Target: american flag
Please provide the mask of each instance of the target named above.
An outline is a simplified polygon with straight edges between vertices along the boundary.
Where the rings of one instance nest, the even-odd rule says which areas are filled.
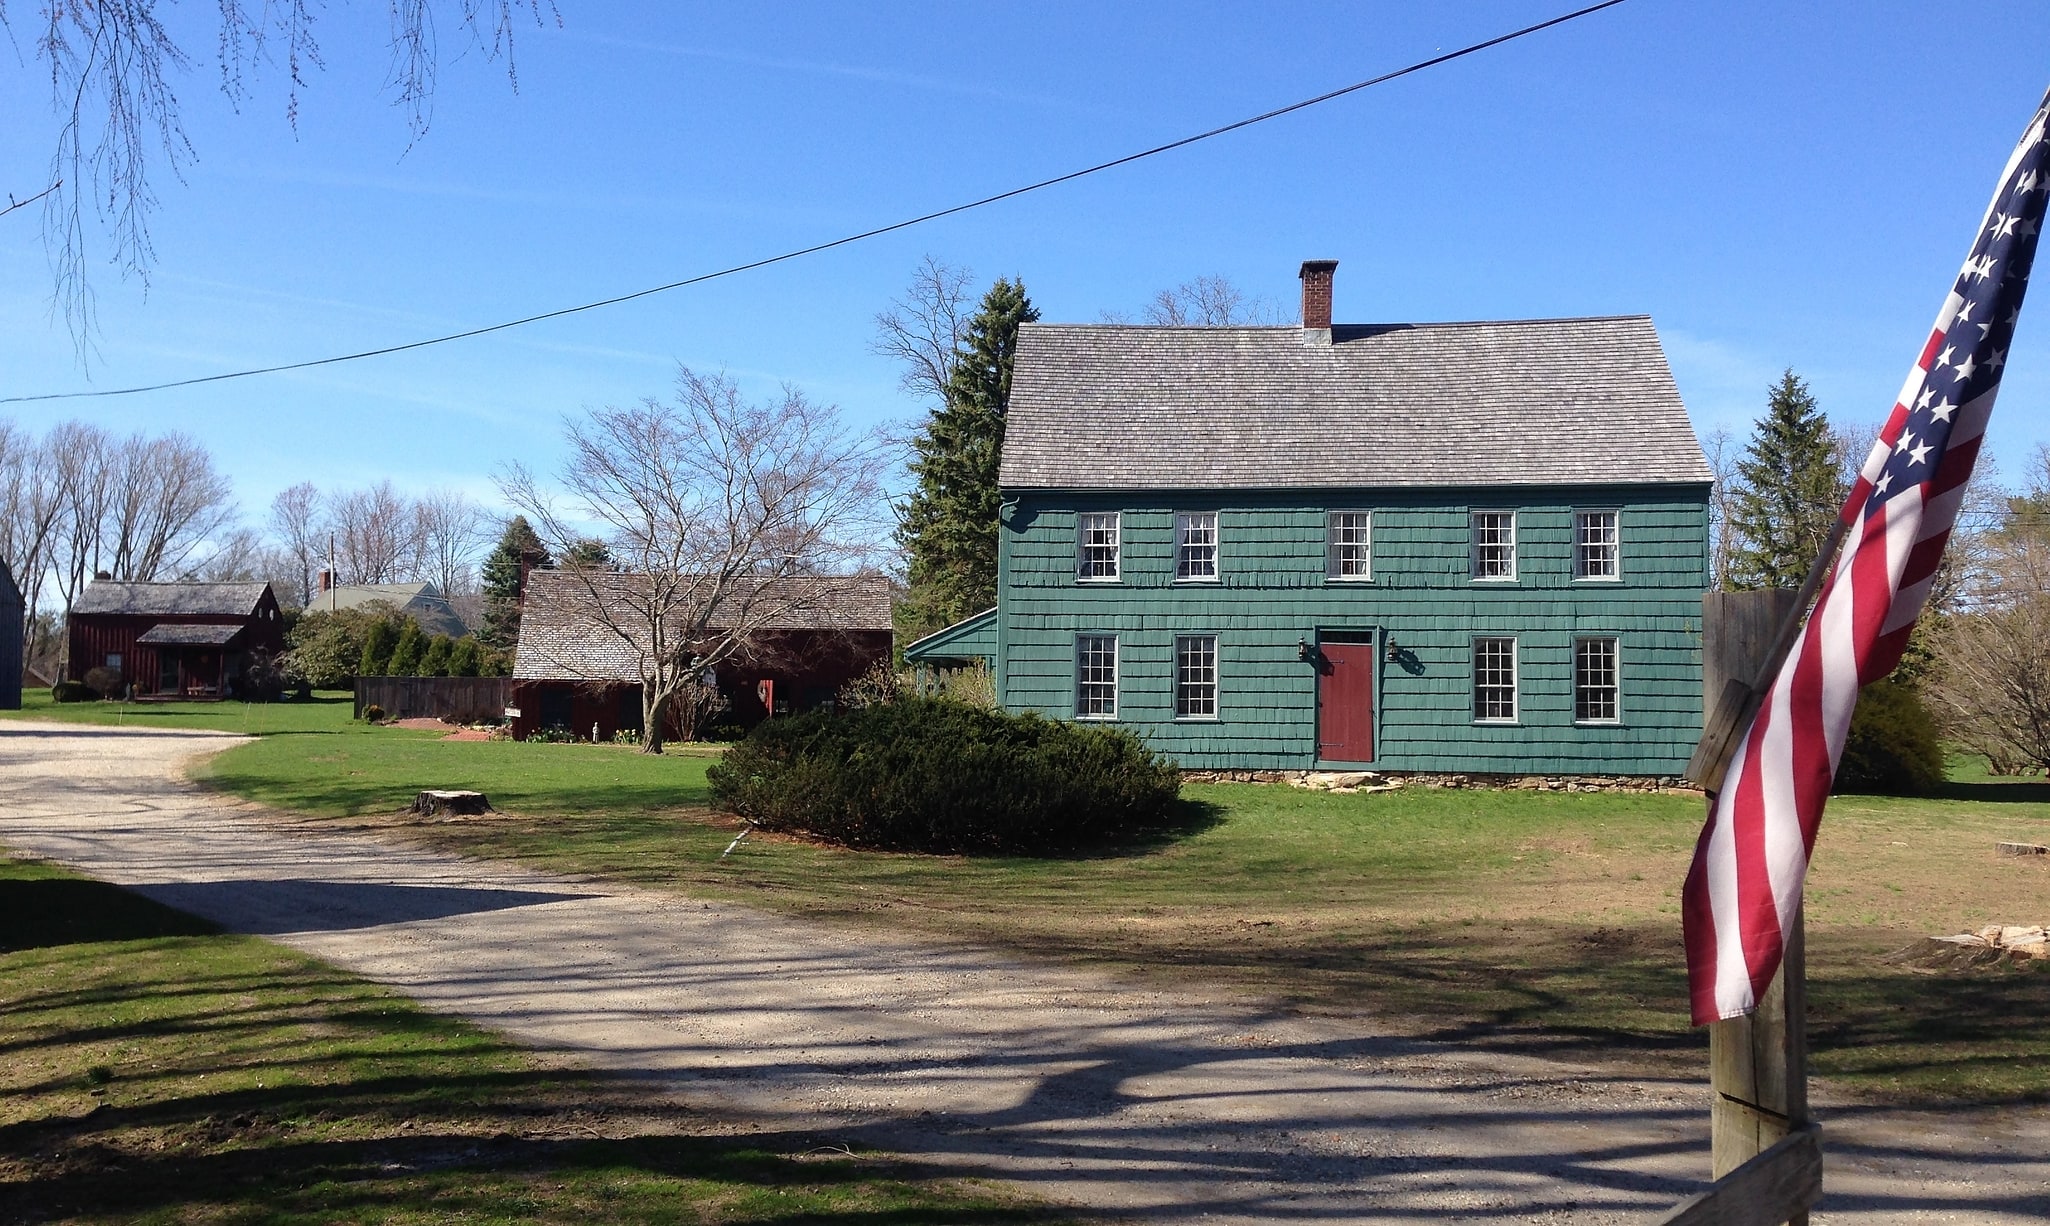
[[[1805,873],[1860,687],[1892,671],[1927,596],[1974,466],[2003,372],[2050,195],[2050,143],[2046,143],[2047,94],[2005,167],[1981,228],[1914,367],[1843,508],[1844,544],[1804,626],[1736,747],[1697,847],[1682,899],[1693,1021],[1700,1024],[1749,1014],[1777,971],[1801,902]]]

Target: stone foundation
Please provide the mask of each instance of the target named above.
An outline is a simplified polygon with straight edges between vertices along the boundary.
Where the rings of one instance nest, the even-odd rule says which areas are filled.
[[[1482,789],[1566,792],[1616,792],[1701,794],[1678,777],[1582,775],[1530,775],[1487,773],[1442,773],[1390,771],[1354,772],[1294,770],[1191,770],[1181,772],[1184,783],[1283,783],[1308,789],[1343,792],[1380,791],[1406,786],[1446,789]]]

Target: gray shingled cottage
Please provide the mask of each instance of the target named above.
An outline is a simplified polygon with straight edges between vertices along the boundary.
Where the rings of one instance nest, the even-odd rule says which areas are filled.
[[[906,650],[909,658],[987,649],[1006,708],[1127,726],[1189,768],[1270,770],[1336,766],[1447,773],[1677,775],[1701,729],[1700,599],[1706,580],[1709,473],[1650,320],[1644,316],[1435,324],[1334,325],[1330,319],[1334,261],[1304,263],[1301,327],[1024,326],[1019,337],[1000,480],[1003,493],[998,609]]]

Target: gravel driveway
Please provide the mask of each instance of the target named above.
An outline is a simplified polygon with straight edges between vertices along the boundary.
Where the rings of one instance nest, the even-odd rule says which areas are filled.
[[[123,885],[241,931],[264,935],[539,1047],[576,1052],[592,1065],[649,1079],[686,1102],[736,1120],[874,1144],[960,1172],[1011,1179],[1046,1197],[1153,1222],[1642,1222],[1697,1186],[1707,1167],[1705,1084],[1629,1078],[1552,1062],[1378,1036],[1369,1022],[1312,1020],[1192,994],[1133,990],[1105,976],[919,939],[891,937],[430,851],[283,818],[212,797],[182,782],[181,762],[237,743],[227,735],[12,723],[0,725],[0,843]],[[1937,1114],[1854,1106],[1819,1095],[1829,1190],[1817,1223],[2040,1222],[2050,1218],[2050,1113],[2041,1108]]]

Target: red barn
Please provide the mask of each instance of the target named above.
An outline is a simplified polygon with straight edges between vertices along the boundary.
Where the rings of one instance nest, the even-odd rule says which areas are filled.
[[[830,703],[841,687],[892,655],[891,585],[881,575],[817,576],[768,580],[748,597],[776,610],[749,639],[747,650],[714,670],[726,718],[748,727],[769,716],[794,713]],[[543,728],[608,739],[621,729],[638,731],[643,721],[638,667],[646,627],[635,627],[630,611],[633,576],[622,576],[622,590],[605,613],[594,613],[591,590],[575,575],[536,570],[527,577],[512,690],[514,738],[522,739]]]
[[[76,598],[68,619],[68,677],[80,681],[94,668],[118,671],[122,689],[146,696],[221,699],[235,696],[253,652],[276,654],[284,651],[284,625],[278,602],[267,583],[153,583],[95,580]]]

